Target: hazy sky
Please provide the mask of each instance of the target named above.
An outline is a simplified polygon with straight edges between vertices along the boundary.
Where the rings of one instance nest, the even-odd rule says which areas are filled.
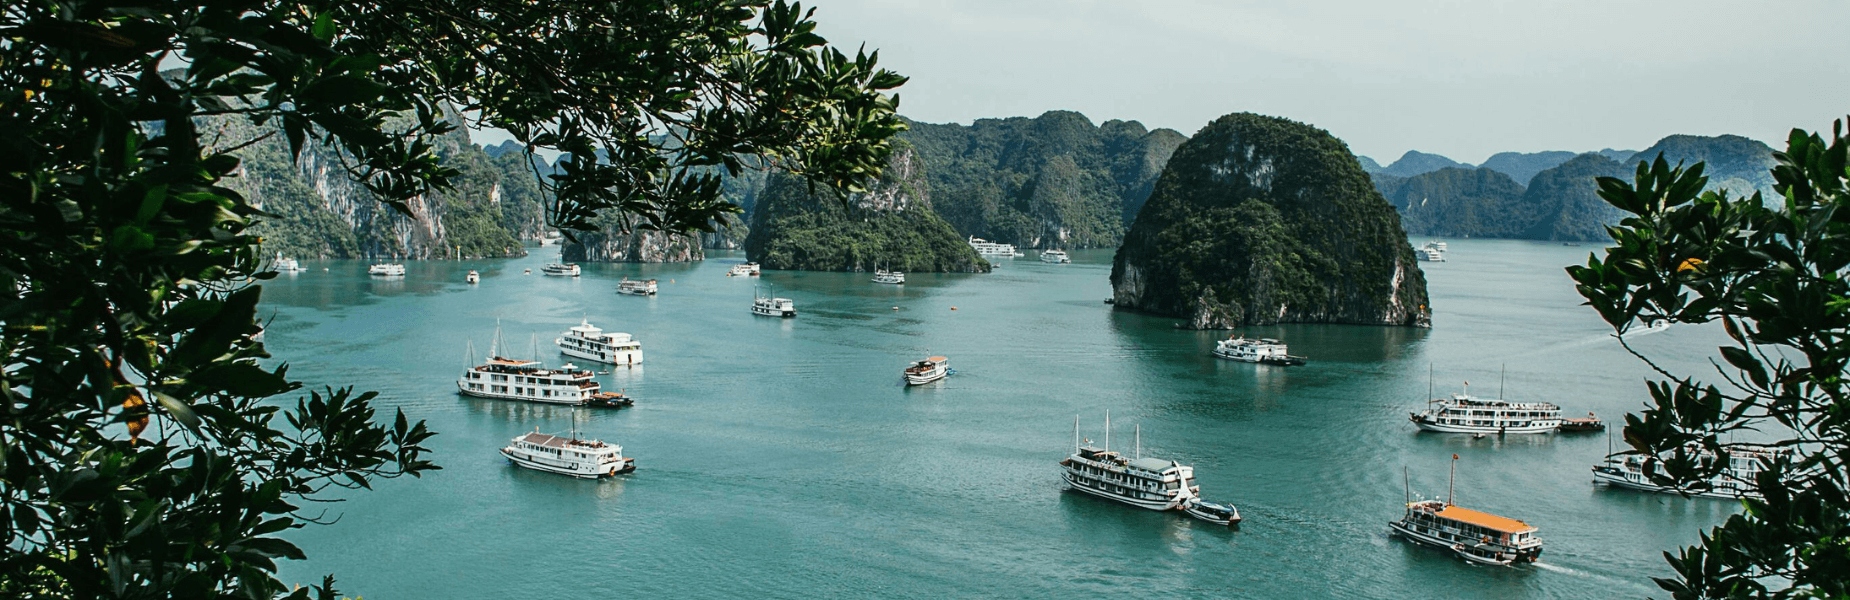
[[[1498,151],[1641,149],[1668,134],[1740,134],[1777,145],[1793,127],[1827,131],[1832,120],[1850,113],[1850,1],[1675,1],[1312,1],[1218,2],[1179,0],[812,0],[822,36],[849,50],[863,42],[881,51],[882,64],[913,77],[901,90],[901,113],[921,121],[968,123],[976,118],[1038,115],[1050,109],[1077,110],[1095,121],[1125,118],[1190,134],[1221,114],[1244,111],[1281,116],[1323,127],[1349,143],[1353,151],[1388,163],[1411,148],[1477,164]]]

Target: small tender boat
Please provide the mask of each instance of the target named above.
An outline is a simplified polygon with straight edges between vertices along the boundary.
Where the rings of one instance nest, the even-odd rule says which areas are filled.
[[[639,280],[631,280],[625,277],[620,283],[617,289],[617,293],[629,295],[648,296],[656,295],[658,290],[657,279]]]
[[[897,284],[901,284],[905,283],[905,273],[898,271],[890,271],[882,269],[877,269],[872,280],[874,283]]]
[[[1212,353],[1216,357],[1230,360],[1284,366],[1301,366],[1307,361],[1304,357],[1288,355],[1288,346],[1279,340],[1246,338],[1237,336],[1219,342]]]
[[[1574,432],[1597,431],[1604,430],[1605,426],[1601,420],[1596,417],[1594,413],[1589,412],[1587,418],[1563,418],[1559,430],[1565,432]]]
[[[572,277],[579,277],[581,273],[581,269],[579,265],[571,263],[567,263],[559,264],[555,263],[542,266],[542,273],[547,276]]]
[[[515,464],[525,468],[583,478],[598,478],[635,471],[634,459],[622,456],[622,447],[592,439],[580,439],[533,432],[512,439],[509,445],[501,450],[501,454]]]
[[[1241,521],[1241,517],[1236,507],[1230,504],[1210,503],[1197,498],[1181,507],[1184,511],[1192,517],[1218,525],[1235,525]]]
[[[933,356],[915,363],[904,370],[904,376],[908,385],[921,385],[942,379],[949,374],[948,358],[941,356]]]
[[[383,263],[371,265],[368,270],[370,276],[389,277],[403,277],[406,273],[406,268],[403,264],[397,263]]]
[[[597,408],[626,408],[634,405],[634,401],[624,394],[615,392],[602,392],[592,395],[585,406]]]
[[[728,271],[727,276],[760,276],[760,268],[759,263],[751,262],[735,265]]]
[[[471,284],[478,284],[480,280],[480,276],[477,270],[470,270],[465,277],[466,283]]]
[[[1066,252],[1059,250],[1044,250],[1040,256],[1040,261],[1048,263],[1071,263],[1070,258]]]

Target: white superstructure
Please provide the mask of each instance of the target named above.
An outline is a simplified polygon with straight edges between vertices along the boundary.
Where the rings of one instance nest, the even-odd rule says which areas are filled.
[[[272,268],[279,273],[292,273],[307,270],[301,267],[298,261],[293,258],[284,257],[278,252],[273,262]]]
[[[797,315],[793,300],[786,298],[778,298],[771,295],[759,296],[755,287],[753,304],[750,310],[754,315],[777,317],[793,317]],[[774,286],[771,291],[774,295]]]
[[[1071,455],[1059,463],[1063,480],[1074,490],[1138,507],[1154,510],[1169,510],[1178,508],[1199,498],[1199,488],[1195,482],[1192,468],[1170,460],[1137,456],[1128,458],[1109,450],[1109,416],[1106,417],[1107,436],[1104,450],[1080,442],[1077,419],[1075,423],[1075,448]]]
[[[479,284],[480,276],[477,270],[470,270],[465,277],[466,283],[471,284]]]
[[[1071,263],[1070,258],[1066,252],[1059,250],[1044,250],[1040,256],[1040,261],[1048,263]]]
[[[401,277],[406,275],[406,268],[403,264],[395,263],[382,263],[369,266],[368,275],[386,277]]]
[[[758,263],[752,262],[748,262],[739,265],[735,265],[728,271],[727,276],[760,276],[760,267]]]
[[[516,465],[531,469],[583,478],[598,478],[630,472],[635,469],[634,460],[623,456],[621,446],[592,439],[580,439],[533,432],[512,439],[509,445],[501,449],[501,454]]]
[[[542,273],[547,276],[574,277],[578,277],[581,273],[581,269],[579,265],[571,263],[555,263],[542,266]]]
[[[555,342],[562,354],[608,364],[621,365],[634,365],[644,362],[640,342],[634,340],[630,334],[617,332],[606,333],[586,320],[564,332]]]
[[[905,283],[905,273],[898,271],[890,271],[882,269],[877,269],[873,277],[872,281],[876,283],[897,284],[901,284]]]
[[[568,364],[558,369],[546,369],[537,361],[492,357],[483,364],[467,370],[458,381],[459,392],[465,395],[495,399],[527,401],[554,404],[577,405],[584,404],[600,391],[600,386],[593,378],[593,373]]]
[[[621,294],[645,296],[648,295],[656,295],[658,290],[657,279],[639,280],[632,280],[625,277],[620,283],[616,291]]]
[[[1419,261],[1434,262],[1445,262],[1445,258],[1442,251],[1430,248],[1422,248],[1414,250],[1416,257]]]
[[[1562,423],[1560,406],[1544,402],[1515,402],[1475,398],[1463,393],[1454,393],[1448,398],[1429,400],[1430,409],[1422,412],[1410,413],[1410,420],[1423,430],[1450,433],[1496,433],[1550,433],[1556,431]]]
[[[1759,447],[1729,448],[1729,461],[1720,473],[1708,481],[1709,488],[1705,490],[1689,490],[1691,496],[1712,498],[1735,499],[1761,496],[1754,483],[1759,473],[1764,470],[1763,462],[1791,451],[1784,449]],[[1603,463],[1593,468],[1594,480],[1607,485],[1642,491],[1672,494],[1681,494],[1682,490],[1653,482],[1652,476],[1665,474],[1659,457],[1634,455],[1608,456]],[[1715,454],[1692,447],[1690,452],[1701,465],[1718,459]]]
[[[1279,340],[1232,337],[1218,342],[1212,353],[1216,357],[1235,361],[1293,366],[1305,364],[1305,358],[1289,355],[1287,345]]]
[[[921,385],[942,379],[949,373],[948,358],[941,356],[934,356],[918,361],[905,369],[903,373],[908,385]]]
[[[977,251],[980,256],[1001,256],[1008,257],[1021,255],[1012,244],[992,242],[971,236],[967,241],[971,247]]]

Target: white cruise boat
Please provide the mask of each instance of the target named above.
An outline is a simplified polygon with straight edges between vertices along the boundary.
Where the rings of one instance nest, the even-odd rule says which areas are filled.
[[[657,279],[639,280],[631,280],[625,277],[620,283],[617,289],[617,293],[629,295],[648,296],[656,295],[658,290]]]
[[[555,342],[561,353],[565,355],[613,365],[635,365],[643,362],[643,354],[638,341],[633,340],[631,334],[618,332],[606,333],[599,328],[591,325],[586,320],[563,333]]]
[[[786,298],[778,298],[770,296],[759,296],[755,289],[753,304],[750,310],[754,315],[777,317],[793,317],[797,315],[793,300]]]
[[[905,284],[905,273],[898,271],[890,271],[882,269],[877,269],[873,277],[872,281],[876,283],[897,284]]]
[[[292,273],[307,270],[302,267],[296,259],[283,257],[279,251],[273,261],[272,266],[273,270],[280,273]]]
[[[1521,521],[1452,505],[1448,502],[1434,499],[1407,503],[1402,519],[1389,523],[1391,532],[1413,541],[1450,550],[1469,562],[1491,565],[1509,565],[1516,562],[1536,562],[1542,550],[1542,541],[1536,534],[1539,529]]]
[[[1289,355],[1287,345],[1279,340],[1231,337],[1218,343],[1212,354],[1216,357],[1235,361],[1288,366],[1297,366],[1305,364],[1305,358]]]
[[[1435,240],[1431,240],[1425,244],[1425,247],[1442,252],[1448,251],[1448,245],[1446,242]]]
[[[971,236],[967,241],[971,247],[977,251],[980,256],[1000,256],[1005,257],[1022,256],[1012,244],[992,242]]]
[[[730,277],[737,276],[760,276],[761,272],[759,264],[754,262],[748,262],[733,266],[726,275]]]
[[[479,272],[475,270],[470,270],[465,277],[466,283],[471,284],[478,284],[480,280]]]
[[[1429,400],[1430,409],[1422,412],[1410,413],[1410,420],[1423,430],[1446,433],[1523,434],[1555,432],[1562,423],[1560,406],[1544,402],[1512,402],[1472,397],[1465,393],[1454,393],[1448,398]]]
[[[580,439],[533,432],[512,439],[509,445],[501,449],[501,454],[515,464],[525,468],[583,478],[597,478],[635,471],[634,459],[623,456],[621,446],[590,439]]]
[[[606,333],[588,320],[584,320],[552,341],[559,346],[559,354],[615,365],[642,365],[642,344],[629,337],[629,333]]]
[[[1106,420],[1107,435],[1104,449],[1081,444],[1075,420],[1075,452],[1060,463],[1062,477],[1071,489],[1149,510],[1175,510],[1199,498],[1199,488],[1195,482],[1192,468],[1170,460],[1142,457],[1139,452],[1131,459],[1109,450],[1109,415]]]
[[[579,277],[581,273],[581,269],[579,265],[571,263],[558,264],[547,264],[542,267],[542,273],[547,276],[572,277]]]
[[[458,381],[459,392],[464,395],[495,399],[527,401],[552,404],[583,405],[600,392],[600,386],[593,378],[593,373],[568,364],[558,369],[546,369],[537,361],[510,359],[496,356],[488,359],[484,364],[468,369]]]
[[[391,277],[403,277],[406,273],[406,268],[403,264],[397,263],[382,263],[369,266],[368,272],[370,276]]]
[[[1445,262],[1446,260],[1442,251],[1429,247],[1414,250],[1416,257],[1419,261],[1432,262]]]
[[[1765,469],[1762,461],[1791,452],[1785,449],[1759,447],[1729,449],[1730,460],[1721,473],[1708,481],[1708,490],[1688,490],[1690,496],[1725,499],[1760,498],[1755,482],[1758,474]],[[1653,481],[1652,476],[1663,474],[1662,461],[1657,457],[1633,455],[1607,457],[1603,463],[1592,468],[1595,482],[1628,489],[1669,494],[1680,494],[1685,492],[1673,486],[1659,485]],[[1700,463],[1717,459],[1714,454],[1692,447],[1691,451]]]
[[[1071,263],[1070,258],[1066,252],[1059,250],[1044,250],[1040,256],[1040,261],[1048,263]]]
[[[948,358],[941,356],[933,356],[924,360],[918,361],[911,366],[904,369],[904,376],[908,385],[921,385],[942,379],[951,372],[948,366]]]

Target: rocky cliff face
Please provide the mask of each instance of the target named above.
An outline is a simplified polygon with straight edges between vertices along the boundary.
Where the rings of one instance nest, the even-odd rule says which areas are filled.
[[[917,148],[926,165],[937,212],[959,232],[1029,248],[1079,248],[1115,246],[1147,197],[1169,156],[1185,137],[1168,128],[1150,131],[1138,122],[1112,120],[1096,126],[1083,115],[1068,111],[1052,111],[1035,118],[981,119],[971,125],[914,123],[904,137]]]
[[[565,262],[623,262],[640,263],[689,262],[702,260],[704,256],[698,237],[692,234],[670,234],[658,231],[622,230],[613,225],[600,232],[577,232],[578,243],[565,242],[560,249]]]
[[[1279,118],[1242,113],[1219,118],[1189,139],[1172,156],[1116,256],[1111,278],[1116,306],[1184,318],[1189,328],[1221,328],[1283,322],[1310,322],[1429,326],[1430,318],[1425,282],[1393,207],[1382,198],[1345,144],[1321,129]]]
[[[773,174],[758,197],[745,247],[748,257],[768,269],[842,271],[870,271],[880,267],[911,272],[984,272],[990,268],[954,229],[933,211],[924,166],[916,151],[903,143],[894,153],[881,177],[869,185],[867,191],[842,199],[819,189],[813,195],[807,182],[785,173]]]

